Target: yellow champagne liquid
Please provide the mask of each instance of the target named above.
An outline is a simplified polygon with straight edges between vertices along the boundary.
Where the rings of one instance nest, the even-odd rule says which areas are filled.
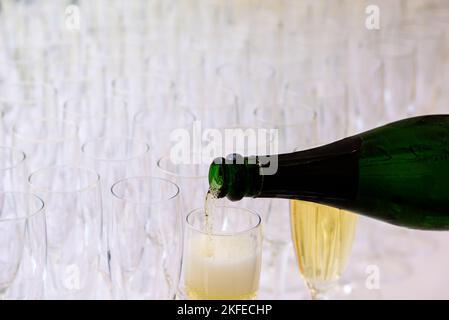
[[[186,269],[185,278],[185,293],[189,299],[213,299],[217,300],[226,299],[255,299],[258,290],[260,270],[260,261],[261,257],[253,247],[250,235],[232,236],[209,236],[205,234],[196,234],[188,240],[186,249],[187,251],[185,265]]]
[[[312,291],[324,288],[337,280],[345,268],[350,254],[357,221],[357,216],[353,213],[322,205],[296,200],[292,200],[290,204],[291,218],[292,237],[299,265],[300,271],[307,284]]]

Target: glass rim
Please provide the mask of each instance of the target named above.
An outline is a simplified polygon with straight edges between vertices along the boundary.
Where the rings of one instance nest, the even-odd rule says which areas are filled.
[[[11,82],[5,81],[0,81],[0,87],[5,86],[10,87],[14,86],[15,87],[39,87],[46,88],[45,91],[52,91],[55,100],[58,92],[56,87],[52,84],[48,82],[44,81],[33,81],[29,80],[27,81],[15,81]],[[5,103],[9,102],[13,102],[19,104],[30,103],[37,104],[41,104],[35,100],[42,100],[37,98],[25,99],[21,98],[15,99],[0,97],[0,101]]]
[[[36,117],[38,118],[32,117],[34,122],[49,123],[66,124],[73,129],[74,129],[74,133],[69,135],[58,138],[50,138],[52,139],[46,138],[45,139],[39,138],[35,138],[24,135],[18,130],[18,125],[24,125],[24,123],[18,120],[13,124],[12,131],[13,137],[16,137],[24,141],[30,142],[41,143],[56,143],[70,140],[74,140],[78,139],[78,134],[79,126],[75,123],[71,121],[61,119],[52,117],[44,118],[46,117]]]
[[[27,86],[39,86],[50,89],[55,93],[57,92],[57,88],[51,83],[46,81],[37,81],[28,80],[24,81],[10,81],[12,82],[6,81],[0,81],[0,84],[6,86],[22,86],[20,87]]]
[[[212,91],[212,96],[216,96],[215,93],[218,93],[218,97],[222,94],[226,94],[226,96],[230,96],[234,98],[236,100],[238,99],[238,95],[236,91],[228,86],[219,83],[209,88],[206,84],[206,89],[211,89]],[[200,84],[195,82],[189,86],[182,85],[178,85],[177,90],[178,90],[177,94],[182,98],[183,97],[184,97],[186,92],[191,93],[192,89],[192,85],[195,86],[194,89],[202,89],[204,92],[204,88],[205,87]],[[184,100],[180,99],[180,102]]]
[[[132,160],[140,158],[144,155],[149,153],[150,149],[150,145],[143,140],[137,139],[131,137],[123,136],[103,136],[101,137],[93,138],[84,142],[81,147],[81,152],[90,158],[96,161],[109,162],[120,162]],[[128,157],[117,159],[113,159],[101,157],[93,156],[91,153],[87,152],[86,147],[91,144],[101,141],[105,141],[106,140],[119,140],[123,141],[126,140],[130,141],[137,142],[142,145],[145,146],[143,151],[135,155]]]
[[[287,106],[282,103],[274,104],[270,104],[260,107],[254,108],[253,113],[259,121],[268,124],[274,124],[280,127],[292,127],[307,124],[317,120],[318,116],[317,112],[314,108],[307,104],[302,103],[294,106]],[[303,110],[312,116],[307,119],[302,118],[301,122],[284,123],[280,123],[272,119],[270,119],[265,116],[260,115],[261,110],[270,110],[277,111],[272,107],[281,107],[280,110],[292,110],[296,111]]]
[[[231,233],[226,232],[220,233],[209,233],[206,231],[193,226],[189,221],[190,217],[201,212],[204,214],[205,208],[197,208],[190,211],[187,215],[185,219],[186,226],[192,230],[199,233],[203,235],[209,235],[213,237],[227,237],[240,236],[248,233],[261,227],[262,223],[262,219],[260,215],[255,211],[251,209],[225,205],[221,206],[217,206],[217,208],[222,208],[234,210],[242,210],[249,214],[257,218],[257,223],[254,225],[244,230],[239,231]]]
[[[338,32],[331,29],[333,27],[331,24],[335,24],[334,26],[338,26],[334,20],[328,20],[323,23],[332,23],[330,24],[325,24],[323,29],[331,33],[327,33],[323,36],[318,36],[317,38],[316,32],[321,32],[322,30],[316,26],[312,25],[307,27],[303,32],[305,32],[306,38],[293,38],[287,39],[292,42],[294,46],[302,47],[306,47],[313,50],[318,50],[318,55],[327,54],[332,54],[325,52],[319,52],[324,49],[337,48],[337,52],[345,49],[345,45],[350,41],[346,36],[344,32]]]
[[[265,66],[266,70],[269,70],[268,75],[265,79],[271,79],[276,77],[277,75],[277,71],[275,66],[266,61],[261,60],[259,61],[253,62],[248,65],[243,63],[227,62],[222,63],[216,67],[216,71],[219,78],[225,81],[227,77],[226,77],[224,72],[223,71],[224,69],[230,67],[228,66],[234,67],[243,65],[248,67],[249,68],[254,64],[259,64],[263,66]],[[224,84],[222,86],[229,90],[233,91],[232,87],[228,85]]]
[[[371,56],[367,59],[371,60],[369,62],[369,66],[367,69],[361,70],[359,69],[355,70],[352,68],[351,67],[348,73],[349,74],[354,74],[358,75],[363,74],[361,75],[366,75],[366,71],[371,72],[371,74],[375,72],[383,69],[383,63],[382,59],[378,58],[373,56],[372,58]]]
[[[334,98],[343,96],[343,97],[347,98],[349,89],[347,84],[343,82],[335,82],[334,80],[332,84],[324,78],[313,78],[315,77],[307,78],[308,77],[301,79],[295,79],[287,83],[285,90],[286,94],[290,96],[301,96],[301,92],[291,87],[291,84],[300,83],[307,83],[314,86],[314,89],[319,89],[324,92],[323,87],[325,88],[332,87],[332,92],[330,93],[326,92],[326,94],[321,96],[317,96],[315,104],[319,104],[321,102],[326,101]],[[303,105],[311,107],[307,104],[303,104]]]
[[[100,175],[96,172],[90,169],[83,167],[79,166],[67,165],[57,165],[53,166],[50,166],[38,169],[29,174],[27,181],[30,186],[33,187],[33,191],[53,193],[54,194],[65,194],[78,193],[86,191],[92,189],[96,186],[100,186]],[[41,173],[47,171],[62,169],[76,169],[81,170],[85,173],[88,173],[95,177],[91,183],[90,181],[87,185],[75,190],[58,190],[56,191],[49,188],[44,188],[32,183],[32,178]]]
[[[117,83],[136,82],[138,79],[153,78],[167,82],[169,84],[169,88],[175,88],[175,82],[171,78],[158,73],[153,73],[151,74],[146,74],[135,76],[116,77],[109,81],[112,89],[112,96],[118,97],[129,96],[129,89],[123,88],[118,88]],[[139,95],[141,94],[141,90],[139,90]],[[146,93],[142,95],[147,96]]]
[[[416,53],[416,45],[410,40],[401,38],[400,39],[387,35],[383,40],[383,41],[380,45],[380,55],[384,61],[384,59],[394,59],[413,58]]]
[[[62,104],[62,110],[63,114],[62,115],[64,118],[61,120],[71,122],[77,121],[70,118],[67,121],[65,118],[67,115],[78,118],[77,120],[80,121],[87,119],[108,118],[109,116],[107,110],[107,108],[101,112],[97,113],[98,112],[92,112],[95,114],[89,115],[84,114],[86,113],[76,112],[81,110],[74,111],[69,107],[76,103],[81,104],[88,101],[83,97],[69,97],[64,100]],[[120,99],[120,102],[125,111],[127,104],[125,101]],[[115,98],[118,100],[120,98]]]
[[[14,57],[0,57],[0,62],[4,63],[8,65],[24,64],[28,64],[34,67],[35,66],[39,65],[43,61],[43,57],[39,56],[40,54],[37,56],[18,57],[17,59]],[[31,46],[29,48],[25,47],[19,47],[22,49],[36,49]]]
[[[163,155],[158,159],[156,164],[158,169],[162,171],[162,173],[178,178],[192,179],[207,178],[209,173],[205,173],[205,175],[194,175],[178,174],[170,170],[169,170],[161,165],[162,161],[166,160],[170,161],[171,160],[169,155]],[[196,166],[206,165],[201,163],[200,163],[198,164],[193,164]],[[171,162],[175,165],[179,165],[178,164]]]
[[[181,108],[195,111],[214,111],[219,110],[226,111],[229,109],[238,107],[238,98],[236,94],[232,96],[236,99],[235,100],[229,103],[219,104],[212,104],[214,105],[209,104],[205,105],[206,104],[193,103],[191,104],[187,103],[183,103],[179,105]],[[199,117],[195,120],[201,120]]]
[[[151,206],[170,201],[174,199],[179,196],[180,192],[179,186],[175,183],[167,179],[159,177],[153,176],[135,176],[133,177],[129,177],[121,179],[117,181],[110,187],[110,191],[114,198],[118,200],[141,206]],[[129,199],[123,196],[118,195],[115,189],[120,184],[130,181],[131,180],[135,180],[137,181],[144,180],[142,181],[149,180],[156,181],[154,180],[162,181],[175,187],[176,192],[175,190],[174,194],[167,198],[155,201],[145,202],[140,202]]]
[[[330,81],[334,78],[326,78],[322,76],[312,76],[306,75],[304,76],[296,77],[288,80],[284,85],[286,91],[290,93],[294,94],[298,92],[298,90],[292,87],[292,84],[300,84],[306,86],[313,87],[317,87],[319,88],[324,86],[333,88],[331,89],[338,92],[347,91],[348,84],[344,81]],[[380,58],[376,60],[382,61]]]
[[[136,125],[140,126],[144,124],[142,120],[144,119],[141,119],[149,115],[149,111],[150,112],[153,110],[165,110],[163,111],[172,110],[185,112],[183,113],[191,118],[187,121],[183,121],[186,126],[190,125],[195,121],[197,120],[196,116],[188,107],[180,106],[174,105],[176,106],[168,107],[164,106],[150,107],[142,108],[138,110],[137,111],[133,117],[133,121]]]
[[[0,223],[5,222],[18,221],[30,219],[36,216],[44,211],[45,205],[44,201],[37,195],[33,193],[28,192],[12,191],[0,191],[0,195],[12,194],[13,195],[27,195],[25,196],[31,197],[37,200],[39,204],[38,208],[34,211],[24,216],[12,218],[1,218],[0,216]]]
[[[17,154],[18,155],[20,155],[20,159],[15,163],[9,166],[2,168],[0,168],[0,171],[5,171],[10,170],[15,168],[26,160],[27,157],[25,153],[21,150],[13,147],[5,146],[0,146],[0,149],[9,150]]]
[[[401,40],[405,40],[413,42],[415,37],[420,37],[425,36],[431,39],[437,39],[444,35],[444,29],[440,26],[436,26],[437,23],[427,22],[420,20],[415,20],[408,18],[404,20],[396,23],[391,26],[392,30],[385,36],[400,36],[405,38]],[[426,11],[424,10],[423,15]]]

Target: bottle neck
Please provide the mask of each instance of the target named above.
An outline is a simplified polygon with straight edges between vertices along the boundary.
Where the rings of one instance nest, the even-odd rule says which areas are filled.
[[[257,158],[253,157],[243,157],[237,154],[231,154],[226,159],[222,158],[218,158],[214,160],[209,169],[209,189],[219,198],[227,197],[230,201],[236,201],[240,200],[244,197],[253,197],[260,193],[260,190],[264,176],[260,175],[260,164]]]

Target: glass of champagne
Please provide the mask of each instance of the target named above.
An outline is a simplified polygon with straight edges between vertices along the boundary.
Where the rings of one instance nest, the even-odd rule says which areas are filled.
[[[185,298],[195,300],[200,299],[207,300],[211,299],[215,300],[226,299],[240,300],[255,299],[258,293],[261,268],[262,248],[262,229],[260,216],[256,213],[247,209],[223,206],[213,207],[213,212],[206,214],[205,209],[197,209],[190,212],[186,219],[186,225],[183,260],[183,294]]]
[[[305,281],[310,291],[312,299],[325,299],[328,292],[335,287],[339,279],[347,264],[351,251],[357,223],[357,215],[343,210],[313,203],[297,200],[293,200],[290,207],[291,213],[291,220],[292,238],[296,253],[301,274]]]
[[[290,204],[290,216],[293,242],[300,270],[313,299],[325,299],[332,289],[336,288],[340,277],[346,266],[351,250],[357,222],[357,216],[352,213],[322,205],[293,200]],[[348,121],[347,107],[348,107],[346,83],[335,83],[318,79],[303,80],[290,82],[285,95],[287,105],[296,101],[310,103],[311,110],[317,110],[316,119],[317,130],[307,132],[303,130],[295,132],[295,137],[307,137],[302,144],[296,146],[295,151],[317,145],[317,141],[331,141],[342,138],[347,135]],[[309,123],[313,123],[316,118],[309,118]]]

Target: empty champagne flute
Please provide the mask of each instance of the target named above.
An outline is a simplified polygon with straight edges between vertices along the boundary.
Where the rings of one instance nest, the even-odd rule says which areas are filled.
[[[44,200],[46,204],[46,223],[48,254],[47,265],[46,298],[69,299],[95,297],[98,273],[98,265],[101,247],[102,227],[102,210],[100,184],[100,178],[98,174],[89,170],[73,166],[54,166],[37,170],[30,175],[29,180],[30,189]]]
[[[124,101],[128,104],[128,116],[131,122],[132,121],[137,112],[142,109],[158,106],[172,106],[175,98],[175,85],[172,80],[163,76],[156,74],[148,74],[140,76],[127,75],[127,77],[117,78],[113,80],[111,90],[113,96]]]
[[[75,123],[78,127],[78,131],[81,145],[90,139],[108,136],[125,136],[128,134],[127,105],[125,102],[117,99],[108,99],[101,95],[92,98],[85,96],[66,100],[63,106],[62,115],[62,119],[67,123]]]
[[[384,99],[384,80],[383,63],[377,56],[370,54],[360,54],[353,59],[348,75],[349,77],[348,93],[350,106],[348,123],[349,123],[348,129],[349,135],[354,134],[372,129],[382,124],[385,120]]]
[[[44,202],[35,195],[28,193],[1,191],[0,194],[1,205],[0,212],[0,299],[7,298],[38,299],[42,298],[43,291],[44,271],[46,260],[46,236]]]
[[[2,92],[2,96],[0,98],[0,107],[4,115],[4,129],[9,138],[11,135],[12,127],[20,118],[24,114],[31,113],[42,118],[51,117],[56,117],[57,111],[57,92],[55,88],[49,84],[37,82],[20,82],[0,81],[0,92]]]
[[[0,81],[6,80],[10,82],[26,82],[41,81],[44,79],[43,54],[43,47],[35,46],[26,46],[22,47],[18,46],[6,52],[4,51],[0,57]]]
[[[410,41],[395,39],[385,39],[381,46],[381,56],[384,67],[384,93],[385,113],[386,115],[385,120],[389,122],[401,119],[410,115],[414,112],[416,100],[416,54],[414,46]]]
[[[270,65],[262,61],[251,60],[244,63],[226,63],[222,65],[216,70],[221,83],[224,87],[235,92],[238,98],[238,104],[239,124],[250,124],[252,117],[252,108],[245,108],[245,106],[257,106],[261,104],[272,104],[279,101],[279,94],[277,84],[276,70]]]
[[[111,255],[116,261],[118,269],[113,270],[112,278],[117,289],[117,298],[136,299],[174,299],[178,285],[181,268],[183,233],[182,218],[179,203],[179,189],[177,185],[165,179],[139,176],[120,180],[112,186],[113,204],[113,211],[111,219]]]
[[[110,275],[113,268],[118,267],[115,261],[119,258],[111,256],[109,242],[111,235],[111,217],[113,210],[113,198],[110,191],[112,186],[115,182],[128,176],[149,175],[151,171],[149,148],[148,144],[142,141],[124,137],[99,137],[86,141],[81,148],[82,154],[81,162],[83,166],[91,169],[99,174],[101,178],[101,189],[103,208],[103,231],[104,237],[102,237],[103,245],[102,244],[103,251],[100,268],[106,275]]]
[[[12,129],[12,145],[16,148],[23,150],[28,157],[28,164],[30,171],[34,171],[40,168],[54,165],[73,164],[79,164],[80,147],[78,135],[78,128],[75,124],[54,118],[42,118],[36,117],[32,114],[27,113],[21,115],[15,124]]]
[[[153,161],[155,164],[159,157],[170,151],[181,140],[182,136],[187,137],[189,141],[193,128],[195,116],[188,108],[176,107],[169,108],[160,106],[156,106],[139,110],[134,117],[132,129],[132,134],[133,138],[145,141],[151,146]]]
[[[387,31],[388,36],[394,39],[395,43],[403,43],[403,49],[414,50],[414,70],[397,69],[399,77],[401,73],[407,78],[411,71],[415,71],[415,102],[412,109],[409,110],[410,114],[415,115],[427,114],[432,113],[435,108],[436,100],[441,84],[441,71],[444,65],[444,39],[443,28],[436,23],[411,20],[405,20]],[[402,59],[396,59],[398,67],[400,61],[410,63],[405,57],[406,52],[402,52]],[[404,47],[407,40],[409,48]],[[396,54],[400,53],[396,48]]]
[[[169,156],[162,156],[157,162],[157,166],[159,170],[165,177],[179,186],[180,190],[180,194],[183,212],[189,212],[198,207],[204,204],[205,196],[208,190],[208,180],[207,180],[209,165],[202,163],[196,163],[192,161],[184,162],[179,162]],[[189,160],[193,160],[191,157]]]

